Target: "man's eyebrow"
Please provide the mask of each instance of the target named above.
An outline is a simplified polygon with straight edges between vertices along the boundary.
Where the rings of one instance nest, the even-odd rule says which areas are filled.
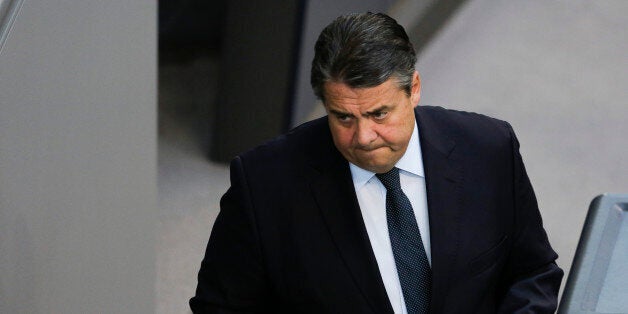
[[[366,112],[363,116],[367,116],[379,113],[383,111],[390,110],[392,106],[386,105],[382,105],[382,106]],[[340,116],[353,116],[353,114],[352,113],[344,112],[334,109],[329,109],[329,112],[335,115]]]
[[[389,110],[391,108],[387,105],[383,105],[375,109],[368,111],[367,111],[366,115],[371,115],[382,112],[383,111]]]
[[[353,114],[345,112],[343,112],[333,109],[329,109],[329,112],[335,115],[340,116],[353,116]]]

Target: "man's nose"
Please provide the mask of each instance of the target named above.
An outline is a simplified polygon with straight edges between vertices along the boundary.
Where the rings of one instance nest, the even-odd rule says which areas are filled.
[[[356,138],[357,142],[360,146],[365,147],[369,146],[377,138],[377,134],[373,127],[372,123],[368,121],[361,121],[357,123]]]

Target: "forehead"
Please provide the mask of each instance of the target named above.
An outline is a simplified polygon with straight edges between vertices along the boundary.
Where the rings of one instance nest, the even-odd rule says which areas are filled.
[[[398,85],[396,80],[391,78],[376,87],[357,88],[353,88],[344,83],[331,81],[325,83],[324,87],[325,97],[325,105],[329,107],[337,107],[354,106],[367,107],[379,105],[393,105],[399,101],[400,97],[404,97],[405,93]]]

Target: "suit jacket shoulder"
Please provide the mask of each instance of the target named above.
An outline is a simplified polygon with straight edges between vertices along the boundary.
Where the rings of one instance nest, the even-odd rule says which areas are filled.
[[[417,120],[426,124],[422,130],[430,128],[431,130],[424,130],[430,132],[435,130],[439,132],[438,136],[453,138],[483,146],[489,145],[502,144],[511,140],[511,127],[508,122],[484,115],[472,112],[461,111],[431,106],[420,106],[416,108]]]
[[[305,123],[298,126],[287,133],[270,140],[263,144],[243,153],[239,157],[243,162],[246,168],[256,168],[263,165],[270,171],[277,173],[291,171],[309,166],[316,167],[320,164],[338,164],[344,161],[341,155],[335,147],[333,141],[327,122],[327,117],[323,117]]]

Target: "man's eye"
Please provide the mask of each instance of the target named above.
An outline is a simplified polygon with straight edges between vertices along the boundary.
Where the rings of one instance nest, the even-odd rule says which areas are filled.
[[[376,119],[380,120],[385,118],[387,116],[388,112],[384,111],[380,111],[382,112],[377,112],[373,113],[372,117],[373,116]]]
[[[336,117],[339,119],[338,120],[342,122],[346,122],[350,121],[351,117],[348,115],[340,115]]]

